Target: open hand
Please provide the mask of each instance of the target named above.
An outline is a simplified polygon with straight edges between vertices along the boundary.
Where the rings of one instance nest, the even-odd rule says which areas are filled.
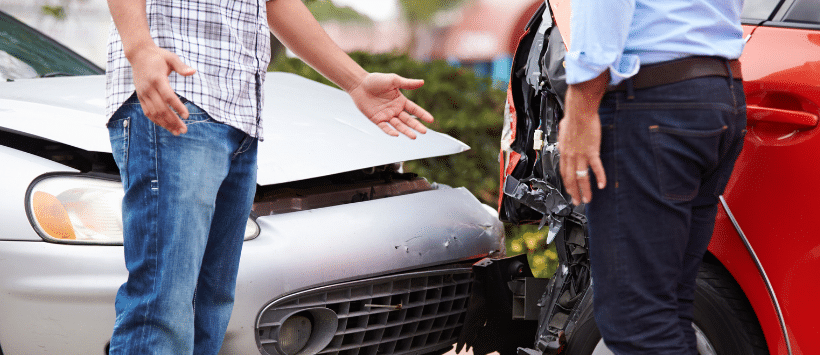
[[[353,89],[349,92],[359,110],[388,135],[397,136],[401,133],[412,139],[416,139],[416,132],[423,134],[426,133],[426,128],[419,120],[430,123],[434,120],[433,116],[415,103],[409,100],[401,93],[399,89],[406,89],[410,90],[419,88],[424,84],[423,80],[404,78],[395,74],[370,73]]]
[[[168,78],[172,70],[184,76],[189,76],[195,74],[195,69],[188,66],[174,53],[155,46],[147,46],[129,58],[133,71],[133,75],[136,92],[144,113],[154,123],[166,129],[175,135],[187,133],[187,128],[180,118],[187,118],[189,113],[184,105],[171,87]]]

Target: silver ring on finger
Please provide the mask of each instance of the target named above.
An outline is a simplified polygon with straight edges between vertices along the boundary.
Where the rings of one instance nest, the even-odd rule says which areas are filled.
[[[581,178],[587,177],[589,173],[588,170],[577,170],[576,172],[575,170],[576,177]]]

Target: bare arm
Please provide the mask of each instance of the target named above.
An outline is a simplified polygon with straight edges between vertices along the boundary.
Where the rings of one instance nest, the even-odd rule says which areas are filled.
[[[193,75],[195,70],[182,62],[178,56],[157,46],[151,36],[147,20],[145,0],[108,0],[109,9],[115,24],[121,37],[125,55],[131,64],[133,71],[133,77],[137,94],[144,112],[149,119],[177,135],[187,132],[187,128],[174,111],[178,112],[184,118],[188,118],[188,111],[173,91],[169,84],[168,77],[173,70],[183,75]]]
[[[601,75],[591,80],[577,84],[569,85],[566,96],[566,108],[565,115],[560,124],[559,131],[560,169],[566,190],[573,197],[573,203],[577,205],[581,202],[588,203],[592,197],[589,177],[586,173],[590,167],[597,179],[599,189],[605,188],[606,182],[605,172],[600,159],[601,127],[598,111],[599,106],[609,81],[609,71],[604,71]]]
[[[426,128],[415,117],[427,122],[432,122],[433,118],[429,113],[402,95],[399,89],[415,89],[423,85],[423,81],[403,78],[394,74],[368,73],[335,44],[318,23],[301,0],[272,0],[267,2],[268,21],[272,31],[277,38],[299,57],[323,75],[349,93],[360,110],[386,133],[395,136],[400,132],[411,138],[415,138],[415,132],[426,133]]]

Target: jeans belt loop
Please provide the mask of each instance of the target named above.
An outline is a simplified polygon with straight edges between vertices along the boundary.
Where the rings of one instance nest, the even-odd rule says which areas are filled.
[[[730,62],[731,61],[727,59],[724,63],[725,66],[728,74],[727,78],[730,89],[734,89],[734,77]]]

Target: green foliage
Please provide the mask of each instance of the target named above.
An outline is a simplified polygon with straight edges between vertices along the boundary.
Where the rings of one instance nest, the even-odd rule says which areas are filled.
[[[63,6],[58,6],[44,5],[40,7],[43,14],[51,16],[59,20],[64,20],[66,17],[66,12]]]
[[[505,242],[508,256],[516,255],[524,253],[528,255],[529,264],[535,277],[547,278],[553,275],[558,264],[558,259],[554,243],[549,245],[545,243],[548,226],[539,231],[537,226],[531,225],[517,226],[507,225]]]
[[[399,4],[406,19],[412,23],[429,23],[433,18],[437,12],[454,7],[462,3],[465,0],[398,0]]]
[[[499,172],[498,156],[504,104],[506,96],[504,92],[493,87],[490,79],[477,77],[472,71],[452,66],[443,61],[423,63],[410,59],[407,55],[385,54],[374,55],[358,52],[350,55],[368,71],[394,73],[410,78],[425,79],[425,84],[421,89],[405,92],[406,96],[430,112],[437,120],[428,126],[435,130],[452,136],[473,148],[466,152],[450,156],[407,162],[405,168],[432,181],[458,187],[465,186],[483,202],[493,206],[497,205],[498,178]],[[292,58],[283,58],[272,64],[272,70],[296,73],[307,78],[329,84],[327,80],[299,60]]]
[[[307,7],[318,21],[321,22],[332,20],[343,22],[350,22],[368,25],[373,25],[373,20],[366,16],[361,14],[349,7],[338,7],[329,0],[313,0],[306,3]]]

